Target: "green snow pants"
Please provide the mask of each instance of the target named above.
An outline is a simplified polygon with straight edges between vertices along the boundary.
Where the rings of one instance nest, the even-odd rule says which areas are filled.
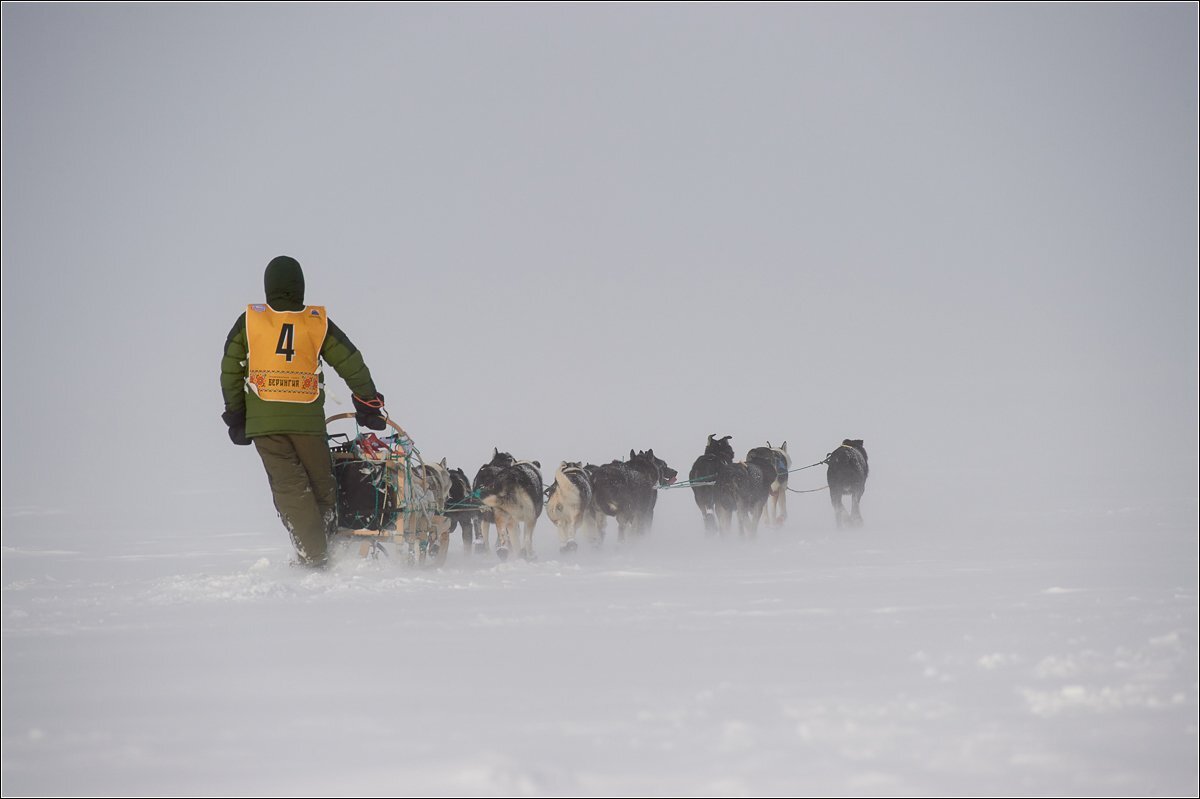
[[[277,434],[253,437],[253,441],[266,470],[275,506],[290,535],[302,565],[323,566],[327,563],[328,538],[336,523],[336,500],[337,490],[327,441],[324,435]]]

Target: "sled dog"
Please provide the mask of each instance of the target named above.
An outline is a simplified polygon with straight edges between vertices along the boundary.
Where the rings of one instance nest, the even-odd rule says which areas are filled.
[[[538,517],[542,514],[544,496],[539,461],[515,461],[512,465],[502,468],[495,476],[490,486],[481,490],[480,498],[482,503],[493,510],[497,531],[497,555],[503,560],[507,559],[509,552],[515,548],[522,557],[528,560],[534,559],[533,534]]]
[[[490,489],[497,475],[505,468],[512,465],[515,461],[511,454],[494,448],[494,453],[492,459],[478,470],[473,482],[473,487],[476,497],[480,496],[484,491]],[[490,546],[489,536],[491,527],[496,524],[494,511],[491,507],[483,506],[480,510],[478,525],[475,537],[475,548],[477,552],[485,552],[489,550]]]
[[[787,498],[788,478],[791,466],[791,460],[787,450],[786,440],[779,448],[771,447],[770,441],[765,447],[752,448],[746,455],[746,461],[756,463],[768,474],[775,474],[769,488],[769,498],[763,517],[768,526],[779,527],[786,521],[787,515],[786,502]]]
[[[650,450],[636,452],[630,449],[630,459],[624,462],[615,460],[596,469],[593,485],[597,508],[606,515],[616,517],[618,524],[618,539],[624,541],[628,534],[645,534],[651,529],[658,487],[672,484],[678,473],[657,456]]]
[[[411,484],[406,490],[404,517],[405,537],[409,538],[410,533],[417,535],[424,534],[428,543],[427,550],[419,552],[422,564],[427,554],[438,565],[444,564],[448,549],[449,523],[443,514],[447,502],[452,479],[444,458],[439,463],[425,464],[413,471]]]
[[[720,534],[731,532],[733,518],[736,513],[740,535],[754,537],[769,495],[771,484],[775,477],[774,469],[766,470],[756,462],[740,461],[723,466],[719,469],[715,486],[717,527]]]
[[[716,506],[716,478],[721,468],[733,462],[735,456],[729,441],[733,436],[725,436],[719,439],[715,438],[715,434],[709,434],[704,454],[697,458],[689,472],[689,480],[692,484],[693,498],[702,515],[706,532],[717,532],[717,523],[715,514]]]
[[[472,484],[463,470],[456,468],[449,470],[451,484],[447,503],[446,514],[450,522],[449,532],[453,533],[455,529],[461,529],[464,554],[470,555],[477,544],[482,545],[480,534],[480,519],[481,513],[479,504],[472,494]]]
[[[860,502],[865,489],[865,484],[869,471],[867,454],[863,445],[863,440],[844,439],[841,445],[827,456],[827,480],[831,501],[835,514],[835,522],[838,529],[842,528],[844,522],[848,521],[849,525],[856,527],[861,526],[863,522],[860,510]],[[848,517],[842,501],[843,495],[849,495],[851,499],[851,507]]]
[[[560,551],[564,553],[575,551],[577,547],[576,539],[577,531],[584,529],[587,519],[587,514],[592,505],[592,485],[590,476],[581,463],[563,461],[556,473],[554,482],[549,488],[546,504],[547,516],[557,527],[560,540]]]

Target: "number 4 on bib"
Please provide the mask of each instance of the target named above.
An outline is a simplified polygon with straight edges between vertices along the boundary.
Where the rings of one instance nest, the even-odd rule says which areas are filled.
[[[285,360],[290,363],[293,359],[295,354],[294,343],[294,325],[290,323],[284,323],[282,327],[276,349],[276,354],[285,356]]]

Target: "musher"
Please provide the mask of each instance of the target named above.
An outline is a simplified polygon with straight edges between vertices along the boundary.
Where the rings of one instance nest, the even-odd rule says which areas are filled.
[[[221,383],[225,407],[222,416],[233,444],[255,445],[266,471],[276,508],[296,550],[301,565],[318,568],[327,566],[329,537],[335,530],[337,489],[327,440],[321,360],[333,368],[350,387],[358,424],[373,430],[385,429],[384,396],[377,391],[360,351],[327,316],[325,307],[304,304],[304,278],[300,263],[287,255],[270,260],[264,275],[266,304],[249,304],[227,335],[221,369]]]

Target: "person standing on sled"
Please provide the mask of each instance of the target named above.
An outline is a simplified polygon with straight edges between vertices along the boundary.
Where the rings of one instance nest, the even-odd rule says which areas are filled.
[[[227,335],[221,369],[221,383],[225,409],[222,416],[233,444],[254,444],[266,470],[275,506],[303,565],[320,568],[326,565],[328,540],[335,527],[337,491],[327,439],[321,361],[332,367],[351,388],[358,424],[374,430],[385,429],[384,396],[378,393],[361,353],[327,316],[324,307],[304,304],[304,278],[300,264],[292,257],[278,256],[269,262],[264,277],[266,304],[249,304]]]

